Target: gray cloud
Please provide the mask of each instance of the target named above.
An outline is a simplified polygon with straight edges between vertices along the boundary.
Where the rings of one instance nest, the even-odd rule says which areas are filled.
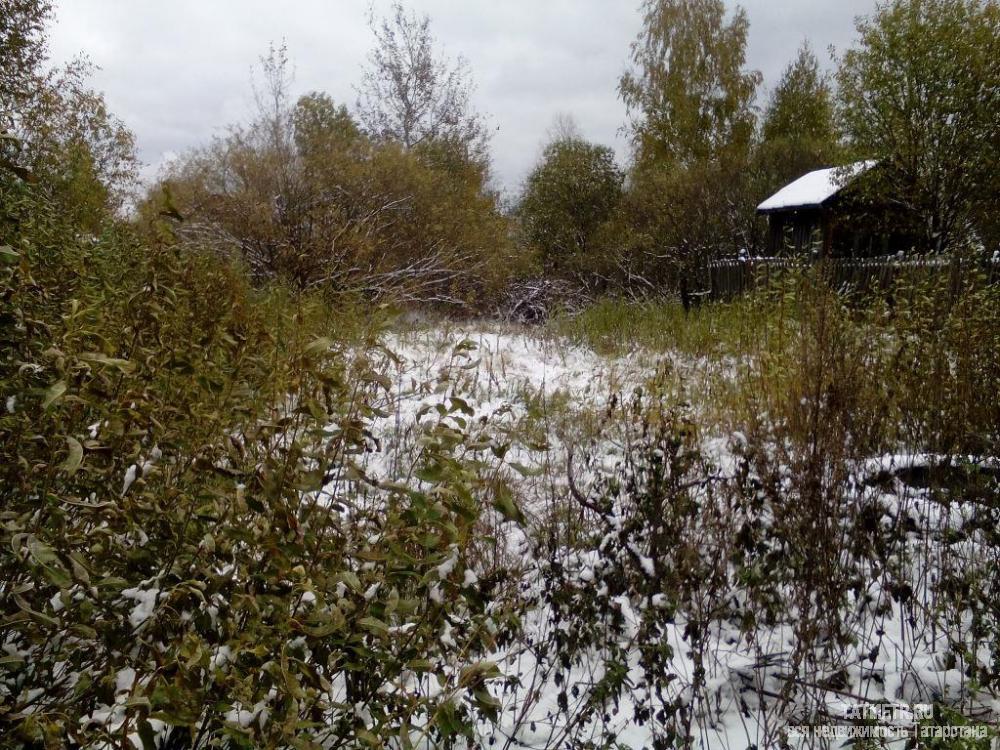
[[[286,40],[296,68],[295,93],[318,89],[351,106],[355,100],[353,88],[371,41],[366,22],[368,0],[300,0],[286,3],[258,0],[176,0],[171,4],[150,0],[62,0],[51,40],[54,61],[62,61],[84,51],[100,68],[93,83],[105,92],[112,108],[136,133],[149,174],[169,155],[202,143],[229,123],[245,119],[251,105],[250,69],[271,41]],[[450,56],[465,56],[477,82],[476,104],[492,122],[494,165],[499,183],[513,193],[533,163],[556,115],[572,114],[586,137],[614,146],[624,160],[628,144],[620,131],[627,117],[615,89],[641,21],[637,2],[613,0],[520,0],[494,1],[413,0],[408,5],[432,16],[434,33]],[[803,39],[808,38],[821,59],[828,62],[827,47],[847,48],[853,40],[855,16],[872,12],[875,0],[785,0],[745,0],[751,24],[747,63],[763,72],[766,86],[772,85]],[[375,0],[376,13],[386,10],[390,0]]]

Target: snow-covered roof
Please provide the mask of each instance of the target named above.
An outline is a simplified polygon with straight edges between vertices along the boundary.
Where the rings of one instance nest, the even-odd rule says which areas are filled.
[[[877,163],[871,160],[858,162],[844,167],[836,167],[818,170],[808,173],[792,182],[764,201],[756,208],[760,212],[767,212],[819,206],[835,195],[850,181],[873,167]]]

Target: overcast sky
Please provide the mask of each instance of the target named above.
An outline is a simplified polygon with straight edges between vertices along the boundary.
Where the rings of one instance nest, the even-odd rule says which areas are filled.
[[[295,68],[295,94],[320,89],[352,107],[357,97],[353,88],[372,41],[366,20],[368,0],[173,0],[57,0],[57,16],[50,40],[53,59],[58,63],[84,51],[100,69],[93,82],[105,93],[112,109],[135,132],[148,176],[169,156],[204,142],[227,124],[245,119],[251,102],[250,69],[271,41],[286,40]],[[628,146],[620,130],[627,116],[616,95],[617,81],[626,64],[629,44],[640,28],[639,0],[410,0],[408,6],[431,15],[433,32],[447,55],[467,58],[477,84],[476,105],[492,122],[494,167],[500,186],[514,193],[537,157],[557,114],[571,114],[586,137],[615,147],[623,160]],[[854,17],[872,12],[876,0],[744,0],[750,20],[748,65],[763,72],[766,87],[771,87],[804,38],[808,38],[823,63],[829,65],[829,45],[843,51],[854,39]],[[390,0],[375,0],[376,13],[384,13]]]

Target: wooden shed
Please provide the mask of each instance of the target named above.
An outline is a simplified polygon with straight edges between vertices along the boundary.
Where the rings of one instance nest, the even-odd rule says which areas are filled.
[[[777,256],[789,254],[800,255],[809,252],[825,256],[838,255],[867,255],[885,252],[887,243],[864,227],[868,223],[859,218],[854,202],[844,199],[852,183],[877,165],[875,161],[864,161],[845,166],[822,169],[810,172],[795,180],[761,203],[757,209],[758,213],[767,216],[769,222],[768,255]]]

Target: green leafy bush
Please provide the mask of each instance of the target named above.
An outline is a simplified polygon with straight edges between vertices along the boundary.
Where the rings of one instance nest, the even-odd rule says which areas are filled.
[[[0,666],[0,731],[8,746],[223,747],[335,747],[425,736],[446,745],[496,709],[487,684],[499,671],[478,656],[490,648],[504,609],[491,603],[489,585],[465,574],[468,545],[489,489],[466,447],[472,428],[453,404],[423,420],[422,449],[399,483],[366,474],[358,459],[376,448],[370,428],[385,379],[373,366],[375,326],[358,326],[317,299],[272,288],[254,291],[241,269],[204,254],[185,252],[168,237],[143,241],[131,231],[109,225],[99,237],[82,237],[35,190],[16,180],[2,183],[6,220],[0,282],[3,303],[0,438],[0,614],[3,624]]]

